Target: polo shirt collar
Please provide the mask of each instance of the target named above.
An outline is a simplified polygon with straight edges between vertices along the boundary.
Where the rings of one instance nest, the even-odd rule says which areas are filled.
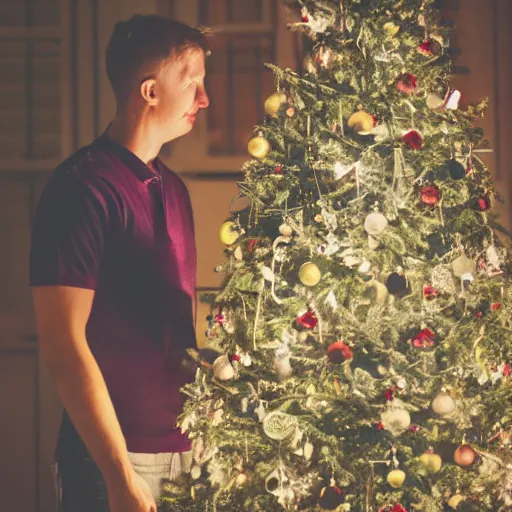
[[[105,150],[114,154],[135,174],[140,181],[146,182],[155,178],[155,172],[159,172],[159,167],[158,156],[154,162],[154,171],[137,156],[126,147],[113,139],[107,136],[105,132],[95,140],[94,144]]]

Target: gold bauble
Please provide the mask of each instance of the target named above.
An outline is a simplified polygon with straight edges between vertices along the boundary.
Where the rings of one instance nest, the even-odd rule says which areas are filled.
[[[267,114],[276,118],[281,106],[285,103],[287,99],[285,94],[281,92],[275,92],[265,100],[264,105],[264,109]]]
[[[400,488],[403,484],[405,480],[406,476],[405,472],[401,470],[397,469],[395,469],[390,472],[387,477],[387,481],[390,486],[396,489]]]
[[[267,156],[270,151],[270,144],[266,138],[261,133],[256,136],[250,139],[248,143],[248,150],[249,154],[255,158],[259,159],[263,159]]]
[[[348,123],[348,127],[354,130],[359,134],[369,134],[375,125],[375,121],[373,116],[362,110],[361,110],[349,116]]]
[[[399,26],[392,22],[388,22],[383,25],[384,32],[390,36],[395,36],[401,28]]]
[[[305,286],[312,287],[316,285],[320,282],[321,278],[321,273],[318,267],[313,263],[310,262],[303,264],[299,270],[299,279]]]
[[[433,453],[427,452],[422,454],[419,458],[420,463],[424,466],[429,474],[433,475],[440,471],[442,464],[442,460],[440,456]]]
[[[231,221],[225,221],[221,226],[219,232],[219,237],[222,243],[226,245],[231,245],[239,238],[240,234],[235,223]]]
[[[448,501],[448,506],[453,509],[457,509],[459,504],[463,501],[465,500],[465,496],[464,496],[460,494],[454,494]]]

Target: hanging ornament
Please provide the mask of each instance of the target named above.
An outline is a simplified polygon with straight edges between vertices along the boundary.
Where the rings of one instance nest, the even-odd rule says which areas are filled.
[[[386,34],[391,37],[393,37],[399,32],[400,28],[399,26],[392,22],[388,22],[384,24],[383,29],[385,33]]]
[[[385,284],[387,288],[389,293],[393,295],[398,297],[402,297],[410,293],[410,289],[408,280],[403,271],[399,266],[396,272],[392,272],[387,278]]]
[[[248,143],[248,151],[250,155],[257,159],[261,160],[265,158],[270,151],[270,144],[266,138],[264,137],[262,132],[259,132],[258,135],[250,139]]]
[[[291,237],[293,233],[293,229],[292,228],[289,224],[285,223],[284,223],[280,225],[279,230],[280,234],[284,237],[287,238]]]
[[[395,398],[387,403],[387,408],[381,415],[381,422],[385,429],[395,436],[399,435],[408,430],[411,423],[411,418],[409,412],[406,410],[401,401]]]
[[[215,377],[220,380],[224,381],[232,379],[235,375],[235,370],[231,363],[229,356],[225,355],[222,355],[215,360],[213,364],[213,372]]]
[[[225,245],[233,245],[237,241],[241,234],[238,228],[237,224],[231,221],[225,221],[221,226],[219,232],[219,237],[221,242]]]
[[[369,235],[376,236],[380,235],[381,233],[385,231],[388,225],[388,221],[386,217],[382,213],[378,212],[373,212],[368,215],[365,220],[364,225],[365,230]]]
[[[320,498],[318,503],[322,510],[336,510],[343,502],[343,492],[337,487],[331,484],[331,486],[323,488],[320,493]]]
[[[394,506],[385,505],[380,508],[379,508],[378,512],[408,512],[403,506],[399,504],[392,505]]]
[[[437,204],[440,198],[440,192],[438,188],[434,185],[424,187],[421,191],[421,200],[424,204],[429,206],[433,206]]]
[[[340,57],[333,52],[329,47],[325,45],[321,45],[316,54],[314,60],[315,64],[325,69],[329,69],[331,66],[334,60],[340,60]]]
[[[456,449],[454,453],[454,459],[455,463],[461,467],[466,468],[472,465],[477,458],[477,454],[469,444],[464,444]]]
[[[426,102],[428,108],[434,110],[440,109],[444,106],[445,102],[445,100],[437,95],[433,93],[431,93],[427,95]]]
[[[265,479],[265,488],[267,492],[279,498],[279,503],[283,506],[288,506],[295,498],[295,494],[291,486],[290,478],[284,470],[284,469],[280,467],[272,471]]]
[[[276,118],[282,105],[286,103],[287,99],[286,95],[282,92],[275,92],[266,99],[264,103],[264,110],[268,115]]]
[[[407,132],[402,136],[402,141],[410,148],[416,150],[420,150],[423,146],[423,139],[421,135],[417,130],[411,130]]]
[[[353,355],[352,351],[349,346],[341,340],[331,344],[328,349],[328,359],[330,363],[335,364],[340,364],[347,360],[352,359]]]
[[[430,57],[440,52],[441,48],[438,42],[434,40],[430,39],[425,41],[420,45],[419,45],[417,49],[419,53],[425,56]]]
[[[398,90],[407,94],[412,94],[416,91],[417,87],[417,83],[415,75],[408,73],[403,73],[399,78],[397,85]]]
[[[425,468],[430,475],[433,475],[439,472],[442,466],[442,458],[437,454],[433,453],[433,450],[429,450],[423,454],[419,457],[419,461]]]
[[[301,12],[301,21],[304,23],[308,23],[309,21],[308,11],[306,7],[302,7]]]
[[[333,165],[334,176],[337,180],[341,179],[345,176],[355,170],[356,176],[359,171],[360,167],[360,162],[353,163],[349,164],[344,164],[338,161]]]
[[[390,486],[396,489],[401,488],[406,478],[406,475],[404,471],[397,469],[395,469],[388,473],[387,477],[387,481]]]
[[[299,279],[303,285],[310,287],[316,286],[320,281],[322,276],[320,270],[315,264],[311,262],[307,262],[302,265],[299,270]]]
[[[447,503],[450,508],[456,510],[461,502],[465,501],[465,496],[464,496],[460,494],[455,494],[449,499]]]
[[[190,471],[190,475],[193,480],[197,480],[201,477],[202,471],[201,467],[197,465],[193,465]]]
[[[459,108],[459,104],[462,96],[460,91],[455,89],[449,89],[446,94],[443,104],[443,108],[450,110],[456,110]]]
[[[241,473],[237,475],[235,479],[235,483],[238,487],[242,487],[247,482],[248,478],[247,474],[245,473]]]
[[[305,329],[313,329],[317,326],[318,320],[314,312],[310,309],[308,309],[308,311],[302,315],[298,317],[297,316],[296,322],[299,326]]]
[[[421,349],[431,348],[435,346],[435,333],[431,329],[425,328],[420,331],[417,335],[412,338],[411,344],[414,348]]]
[[[466,170],[465,166],[455,159],[450,159],[447,163],[447,169],[450,177],[454,180],[459,180],[465,178],[466,174]]]
[[[449,416],[455,412],[456,408],[456,404],[450,394],[443,392],[441,392],[433,399],[432,404],[432,410],[437,414],[445,417]]]
[[[463,254],[452,262],[452,267],[453,273],[456,277],[461,278],[467,274],[473,275],[476,270],[476,265],[474,261],[469,258],[464,254]]]
[[[478,199],[476,203],[477,205],[477,209],[481,211],[485,211],[489,210],[491,206],[490,202],[488,198],[484,196],[483,196],[479,198]]]
[[[423,291],[424,296],[426,300],[432,300],[436,298],[437,298],[437,292],[435,288],[429,285],[425,285]]]
[[[371,134],[372,129],[375,127],[376,123],[375,117],[362,110],[360,110],[350,116],[347,123],[349,128],[353,129],[357,133],[361,135],[366,135]]]
[[[272,411],[266,415],[263,424],[263,430],[268,437],[274,440],[283,441],[292,437],[298,427],[298,422],[296,417],[279,411]]]
[[[292,369],[290,361],[290,353],[288,347],[285,347],[276,351],[276,356],[274,360],[274,368],[281,382],[290,377],[292,373]]]

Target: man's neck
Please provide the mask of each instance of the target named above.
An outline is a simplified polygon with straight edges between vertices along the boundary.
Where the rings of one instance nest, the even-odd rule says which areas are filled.
[[[152,137],[148,126],[143,119],[123,115],[118,113],[107,129],[106,135],[127,148],[146,164],[151,163],[158,155],[162,145]]]

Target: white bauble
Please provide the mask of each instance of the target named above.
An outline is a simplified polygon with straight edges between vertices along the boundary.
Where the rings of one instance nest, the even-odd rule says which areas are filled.
[[[230,361],[228,355],[222,355],[215,360],[213,364],[213,371],[214,375],[217,379],[225,381],[232,379],[235,375],[235,370]]]

